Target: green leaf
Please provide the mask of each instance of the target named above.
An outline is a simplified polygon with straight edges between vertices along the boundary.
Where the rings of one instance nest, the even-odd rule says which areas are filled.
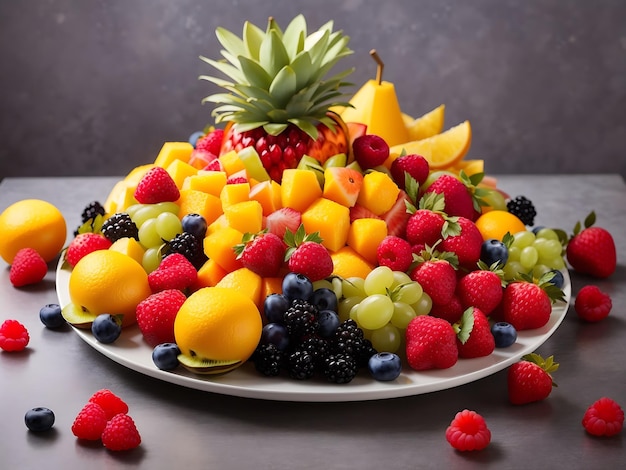
[[[259,63],[270,76],[276,76],[280,70],[289,65],[290,62],[288,54],[281,40],[276,31],[270,31],[261,44],[259,55]]]
[[[265,36],[265,32],[255,25],[248,21],[244,22],[243,35],[243,41],[245,52],[241,55],[245,55],[258,62],[259,58],[259,52],[262,41]]]
[[[301,52],[304,47],[304,44],[307,32],[307,24],[304,15],[300,14],[293,18],[286,28],[283,34],[283,42],[290,58],[293,61],[296,56]]]
[[[584,227],[587,228],[588,228],[595,224],[596,220],[596,215],[594,211],[593,211],[585,218],[584,223]]]
[[[474,326],[474,307],[469,307],[464,311],[460,320],[455,325],[455,330],[457,333],[457,337],[462,344],[465,344],[469,338]]]
[[[241,80],[237,80],[237,82],[251,85],[257,87],[268,89],[272,82],[272,77],[263,68],[259,63],[244,56],[240,56],[239,58],[241,65],[241,70],[244,75]]]
[[[240,38],[230,31],[222,27],[217,27],[215,33],[219,42],[231,55],[235,57],[246,54],[246,49],[244,43],[241,38]]]
[[[294,70],[289,66],[285,66],[276,74],[269,87],[269,92],[274,98],[274,103],[277,108],[285,108],[287,104],[296,91],[296,76]]]
[[[200,55],[200,59],[207,63],[228,77],[236,83],[243,83],[248,82],[244,76],[244,72],[238,68],[222,60],[218,61],[201,56]]]

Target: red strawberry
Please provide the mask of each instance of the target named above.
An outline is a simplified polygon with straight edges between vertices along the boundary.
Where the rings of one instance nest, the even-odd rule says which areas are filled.
[[[491,433],[487,426],[483,417],[474,411],[465,409],[464,411],[458,412],[446,430],[446,439],[452,447],[460,451],[468,451],[481,450],[487,447],[491,440]]]
[[[540,328],[548,323],[551,313],[553,300],[563,300],[563,292],[551,283],[542,276],[536,285],[531,279],[526,277],[522,280],[509,283],[505,288],[502,301],[502,316],[504,321],[510,323],[519,331],[523,330]]]
[[[355,139],[352,145],[352,147],[355,159],[361,168],[364,170],[370,169],[383,164],[389,156],[389,146],[385,140],[378,135],[370,134],[366,134]]]
[[[178,200],[180,196],[180,192],[174,181],[167,171],[161,167],[155,166],[146,172],[138,184],[135,191],[134,196],[137,201],[142,204],[153,204],[163,202],[173,202]]]
[[[377,261],[379,265],[388,267],[394,271],[400,271],[405,272],[409,269],[413,259],[413,254],[411,245],[405,240],[396,236],[387,236],[382,240],[377,249]]]
[[[224,129],[215,129],[197,140],[195,146],[195,150],[209,152],[215,156],[219,155],[223,139],[224,133]]]
[[[444,369],[454,366],[458,359],[458,351],[456,343],[456,335],[450,323],[445,320],[427,315],[421,315],[411,320],[406,331],[406,353],[409,366],[415,370]]]
[[[413,245],[420,244],[433,246],[442,236],[442,232],[445,222],[445,220],[442,214],[428,209],[419,209],[408,218],[406,229],[406,240]]]
[[[433,193],[444,194],[445,206],[444,212],[450,216],[459,216],[464,217],[470,220],[476,220],[480,213],[474,203],[474,199],[471,191],[465,183],[450,174],[441,174],[426,190],[426,194]]]
[[[286,249],[282,239],[274,233],[269,232],[255,235],[253,234],[245,234],[241,244],[234,247],[238,259],[241,259],[243,266],[251,270],[262,277],[276,277],[283,265]]]
[[[490,315],[493,310],[499,305],[503,297],[503,281],[501,271],[496,272],[486,269],[480,269],[478,270],[469,272],[458,281],[456,291],[464,310],[472,306],[479,308],[485,315]]]
[[[165,257],[161,262],[158,268],[150,273],[148,277],[149,284],[153,293],[170,289],[175,289],[183,291],[194,284],[197,279],[197,271],[191,263],[184,255],[178,253],[174,253]]]
[[[364,218],[368,218],[381,219],[381,217],[375,214],[371,211],[358,203],[351,207],[350,208],[350,223],[351,223],[358,219]]]
[[[28,344],[30,339],[28,331],[24,325],[18,321],[13,319],[7,319],[0,326],[0,349],[9,352],[16,352],[24,350]]]
[[[520,405],[543,400],[548,397],[555,385],[550,374],[558,369],[558,364],[553,362],[553,355],[544,360],[540,355],[532,353],[523,357],[522,360],[514,364],[509,368],[507,377],[509,401],[515,405]]]
[[[456,220],[460,228],[460,233],[446,237],[445,236],[438,249],[456,254],[458,260],[459,266],[471,270],[475,269],[480,258],[481,251],[483,240],[481,233],[473,222],[465,217],[459,216]]]
[[[218,157],[206,165],[203,169],[203,170],[210,171],[224,171],[224,167],[221,161]]]
[[[195,149],[191,153],[188,164],[194,167],[194,168],[203,169],[208,165],[218,158],[216,155],[208,151]]]
[[[589,406],[584,415],[582,421],[583,426],[587,432],[595,436],[612,436],[620,434],[623,428],[624,416],[624,412],[618,403],[611,399],[606,397],[602,397],[591,405]]]
[[[567,260],[574,270],[581,273],[586,274],[599,278],[605,278],[613,274],[616,268],[616,249],[614,240],[611,234],[603,228],[591,226],[595,223],[595,213],[593,212],[584,220],[584,228],[581,232],[581,224],[577,223],[574,229],[572,236],[567,244],[566,251]]]
[[[86,255],[94,251],[107,249],[112,245],[111,241],[99,233],[81,233],[76,236],[69,245],[66,254],[66,260],[72,267],[76,265],[80,259],[81,259]]]
[[[487,356],[493,352],[495,348],[495,340],[490,328],[489,321],[483,312],[479,309],[475,307],[471,307],[464,311],[460,321],[454,325],[457,331],[457,345],[460,358],[471,358]]]
[[[99,405],[104,410],[107,420],[109,420],[116,415],[122,413],[124,414],[128,412],[128,405],[123,400],[108,389],[102,389],[95,392],[88,401]]]
[[[450,323],[453,324],[460,320],[464,310],[460,301],[456,293],[447,304],[437,304],[433,303],[429,313],[431,316],[444,319]]]
[[[284,238],[286,229],[289,229],[290,231],[295,233],[301,224],[301,213],[292,208],[284,207],[273,212],[266,217],[265,223],[265,227],[269,232],[273,233],[282,239]]]
[[[288,248],[285,257],[287,261],[289,271],[301,274],[307,277],[313,282],[329,277],[333,273],[334,265],[331,256],[327,249],[321,243],[321,239],[318,232],[311,234],[306,234],[302,224],[296,232],[286,231],[285,236],[285,242]]]
[[[186,297],[180,290],[174,289],[168,289],[152,294],[137,305],[136,312],[137,323],[145,341],[152,347],[162,343],[175,342],[174,333],[174,321],[179,309],[185,301]]]
[[[42,281],[47,273],[48,269],[47,263],[35,249],[29,248],[22,248],[17,253],[14,258],[10,268],[9,277],[10,281],[14,287],[20,287],[28,285],[36,284]]]
[[[406,177],[405,173],[415,180],[420,187],[426,180],[429,174],[429,163],[422,155],[410,154],[399,157],[392,162],[390,169],[392,177],[400,189],[405,189],[405,183]]]
[[[129,450],[138,447],[141,442],[141,437],[132,418],[128,415],[124,414],[118,414],[107,423],[102,433],[101,437],[103,445],[108,449],[114,451],[120,451]]]
[[[401,190],[398,195],[396,201],[390,210],[383,214],[382,217],[386,222],[388,235],[398,236],[404,239],[408,218],[409,220],[410,215],[407,211],[407,202],[411,202],[407,193]]]
[[[102,407],[96,403],[88,402],[80,411],[75,418],[71,428],[72,432],[77,438],[87,440],[99,440],[107,424],[107,419],[106,414]]]
[[[447,253],[440,253],[424,250],[421,256],[416,256],[417,265],[409,274],[412,280],[417,281],[422,287],[425,293],[429,295],[434,304],[445,305],[450,302],[455,292],[457,279],[454,263],[456,258]]]

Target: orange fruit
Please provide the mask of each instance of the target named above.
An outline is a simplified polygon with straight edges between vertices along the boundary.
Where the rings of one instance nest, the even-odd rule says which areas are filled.
[[[521,231],[525,231],[527,226],[516,216],[505,210],[492,210],[483,214],[476,220],[475,224],[483,237],[484,240],[493,239],[501,240],[507,232],[512,235]]]
[[[69,288],[70,298],[73,303],[84,308],[93,314],[97,315],[102,313],[123,314],[122,326],[127,326],[136,322],[135,312],[136,306],[152,293],[148,281],[148,276],[142,265],[129,256],[114,250],[100,250],[91,253],[82,258],[74,267],[70,275]]]
[[[411,140],[421,140],[438,134],[442,132],[444,124],[445,110],[445,106],[443,104],[430,111],[422,116],[415,119],[407,115],[402,115],[405,123]]]
[[[174,325],[175,339],[183,355],[190,357],[212,361],[232,361],[238,365],[246,361],[253,353],[260,339],[262,327],[261,316],[257,307],[249,297],[241,295],[239,290],[227,287],[205,287],[191,294],[178,311]]]
[[[10,265],[17,252],[23,248],[33,248],[48,262],[52,261],[60,252],[66,242],[67,229],[65,220],[61,212],[53,205],[45,201],[36,199],[25,199],[17,202],[6,208],[0,215],[0,256]]]

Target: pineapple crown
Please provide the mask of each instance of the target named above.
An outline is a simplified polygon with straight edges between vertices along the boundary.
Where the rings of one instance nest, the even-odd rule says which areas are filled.
[[[278,135],[292,123],[313,138],[317,138],[316,124],[321,123],[334,130],[334,121],[326,115],[332,106],[349,106],[340,88],[350,84],[343,79],[354,70],[348,69],[326,78],[326,76],[339,60],[353,52],[347,47],[350,38],[339,31],[333,31],[333,22],[329,21],[311,34],[307,34],[307,25],[304,16],[300,14],[293,19],[283,31],[271,16],[265,31],[249,22],[244,22],[242,38],[222,27],[216,29],[216,35],[223,48],[221,60],[214,60],[204,57],[200,58],[223,74],[227,79],[204,75],[199,78],[213,83],[227,91],[205,97],[202,101],[218,104],[212,113],[217,123],[232,122],[238,131],[242,132],[262,127],[269,135]]]

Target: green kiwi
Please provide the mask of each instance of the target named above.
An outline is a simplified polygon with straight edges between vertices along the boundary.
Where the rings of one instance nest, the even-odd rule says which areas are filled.
[[[96,315],[88,311],[82,307],[74,303],[70,303],[62,308],[62,315],[67,322],[74,326],[78,328],[85,329],[90,329],[93,322],[96,317]]]
[[[178,357],[180,363],[187,369],[192,372],[199,374],[218,374],[228,372],[238,367],[242,364],[242,360],[215,360],[204,358],[197,356],[190,356],[186,354],[180,354]]]

